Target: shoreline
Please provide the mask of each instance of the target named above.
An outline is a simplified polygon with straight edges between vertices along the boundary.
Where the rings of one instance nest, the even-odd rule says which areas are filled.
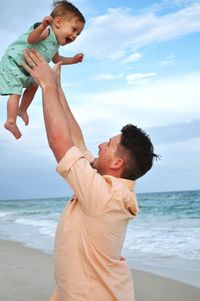
[[[53,265],[53,256],[42,251],[24,246],[21,243],[7,240],[0,240],[0,256],[1,260],[0,265],[0,281],[1,285],[0,296],[0,300],[25,301],[35,301],[33,300],[42,301],[48,300],[55,287]],[[137,267],[131,268],[135,265],[130,264],[135,288],[136,301],[166,301],[170,300],[177,301],[200,301],[200,287],[198,287],[182,282],[147,271],[145,271]]]
[[[138,271],[142,271],[146,272],[172,280],[196,287],[200,289],[200,261],[192,261],[181,259],[163,258],[159,258],[146,260],[140,258],[136,259],[130,259],[129,257],[128,262],[130,267]]]

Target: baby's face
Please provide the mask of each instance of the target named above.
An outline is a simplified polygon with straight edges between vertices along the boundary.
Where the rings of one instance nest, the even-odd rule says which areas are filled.
[[[54,20],[54,24],[53,29],[57,39],[58,43],[63,46],[72,42],[73,42],[82,31],[84,27],[84,23],[74,16],[70,17],[72,18],[65,19],[58,17]]]

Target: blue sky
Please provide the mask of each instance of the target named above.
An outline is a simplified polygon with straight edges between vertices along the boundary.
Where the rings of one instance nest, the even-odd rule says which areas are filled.
[[[162,159],[156,163],[153,169],[137,183],[137,192],[166,191],[200,189],[200,162],[199,158],[200,150],[200,62],[199,58],[200,48],[200,1],[178,0],[150,1],[94,1],[78,0],[73,2],[83,13],[87,21],[85,29],[76,42],[68,46],[60,48],[60,53],[69,56],[82,51],[85,55],[84,63],[71,66],[63,66],[62,71],[62,83],[72,109],[83,130],[88,148],[96,155],[97,145],[119,132],[122,126],[128,123],[132,123],[146,130],[155,146],[155,151],[161,155]],[[70,191],[64,180],[55,173],[56,163],[52,154],[47,145],[43,121],[40,90],[39,90],[29,111],[30,123],[26,128],[19,119],[18,124],[23,134],[22,138],[17,141],[3,127],[6,116],[6,97],[1,97],[0,106],[0,199],[57,197],[69,195]],[[0,30],[1,41],[0,48],[0,56],[2,56],[7,46],[30,27],[33,23],[39,21],[50,12],[50,1],[29,0],[27,9],[26,1],[15,2],[10,5],[8,1],[2,0],[0,16],[2,23]]]

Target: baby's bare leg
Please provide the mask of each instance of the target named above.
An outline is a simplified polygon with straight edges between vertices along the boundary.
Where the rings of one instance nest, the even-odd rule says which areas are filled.
[[[18,108],[19,104],[20,95],[18,95],[12,94],[14,95],[10,95],[10,96],[7,103],[7,120],[5,124],[4,123],[4,127],[8,130],[14,135],[16,139],[19,139],[21,136],[22,135],[17,126],[16,121],[18,112]]]
[[[18,111],[18,117],[19,115],[27,126],[29,122],[29,117],[27,113],[27,110],[31,103],[37,90],[38,86],[38,85],[34,83],[34,84],[30,86],[27,88],[26,89],[22,97],[22,98]]]

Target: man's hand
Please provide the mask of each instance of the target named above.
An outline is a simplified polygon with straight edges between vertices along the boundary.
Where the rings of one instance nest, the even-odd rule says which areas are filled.
[[[52,87],[52,85],[57,85],[58,82],[59,84],[60,68],[62,62],[57,63],[54,67],[53,69],[52,69],[40,54],[34,49],[26,49],[23,54],[27,62],[28,63],[26,63],[22,61],[21,63],[24,68],[41,88]]]

